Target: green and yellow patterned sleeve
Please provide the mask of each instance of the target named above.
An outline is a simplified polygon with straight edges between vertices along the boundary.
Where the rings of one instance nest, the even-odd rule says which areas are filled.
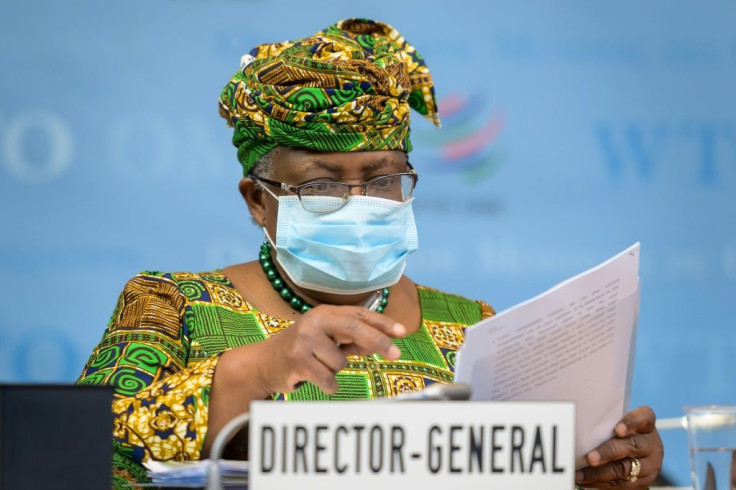
[[[149,459],[160,460],[191,460],[199,458],[206,433],[209,393],[218,357],[214,356],[188,366],[190,341],[185,312],[187,301],[173,281],[158,274],[144,274],[136,276],[126,284],[102,339],[91,355],[78,382],[82,384],[104,384],[113,386],[115,395],[112,408],[115,417],[113,435],[115,449],[113,475],[115,486],[126,481],[146,481],[145,473],[140,463]]]
[[[495,315],[495,311],[493,307],[489,304],[484,301],[480,300],[476,300],[479,305],[481,310],[481,319],[484,320],[491,317]]]

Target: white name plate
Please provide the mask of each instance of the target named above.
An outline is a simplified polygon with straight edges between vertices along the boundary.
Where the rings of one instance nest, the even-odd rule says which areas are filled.
[[[371,489],[444,488],[439,485],[452,485],[456,488],[487,490],[491,488],[539,490],[572,490],[574,486],[574,404],[565,402],[536,403],[528,402],[437,402],[356,401],[352,402],[256,402],[251,404],[250,437],[250,488],[254,490],[279,489]]]

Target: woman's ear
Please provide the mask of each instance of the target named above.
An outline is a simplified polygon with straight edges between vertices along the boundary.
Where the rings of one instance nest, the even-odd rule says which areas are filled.
[[[256,224],[262,227],[266,226],[265,192],[259,187],[255,181],[245,176],[239,183],[239,190],[243,198],[247,205],[252,217]]]

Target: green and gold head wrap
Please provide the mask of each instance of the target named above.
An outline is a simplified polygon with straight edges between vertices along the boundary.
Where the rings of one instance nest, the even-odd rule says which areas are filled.
[[[411,150],[409,119],[409,107],[414,109],[439,127],[439,120],[432,78],[422,57],[395,29],[386,24],[364,19],[351,19],[342,21],[305,39],[260,45],[242,58],[241,67],[221,92],[219,107],[220,113],[234,129],[233,143],[245,174],[249,172],[256,161],[276,146],[300,147],[324,152],[374,150]]]

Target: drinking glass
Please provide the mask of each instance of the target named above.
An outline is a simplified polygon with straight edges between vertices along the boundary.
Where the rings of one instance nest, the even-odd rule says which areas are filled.
[[[736,490],[736,406],[714,406],[692,406],[684,408],[687,422],[687,430],[691,467],[691,474],[695,490]]]

